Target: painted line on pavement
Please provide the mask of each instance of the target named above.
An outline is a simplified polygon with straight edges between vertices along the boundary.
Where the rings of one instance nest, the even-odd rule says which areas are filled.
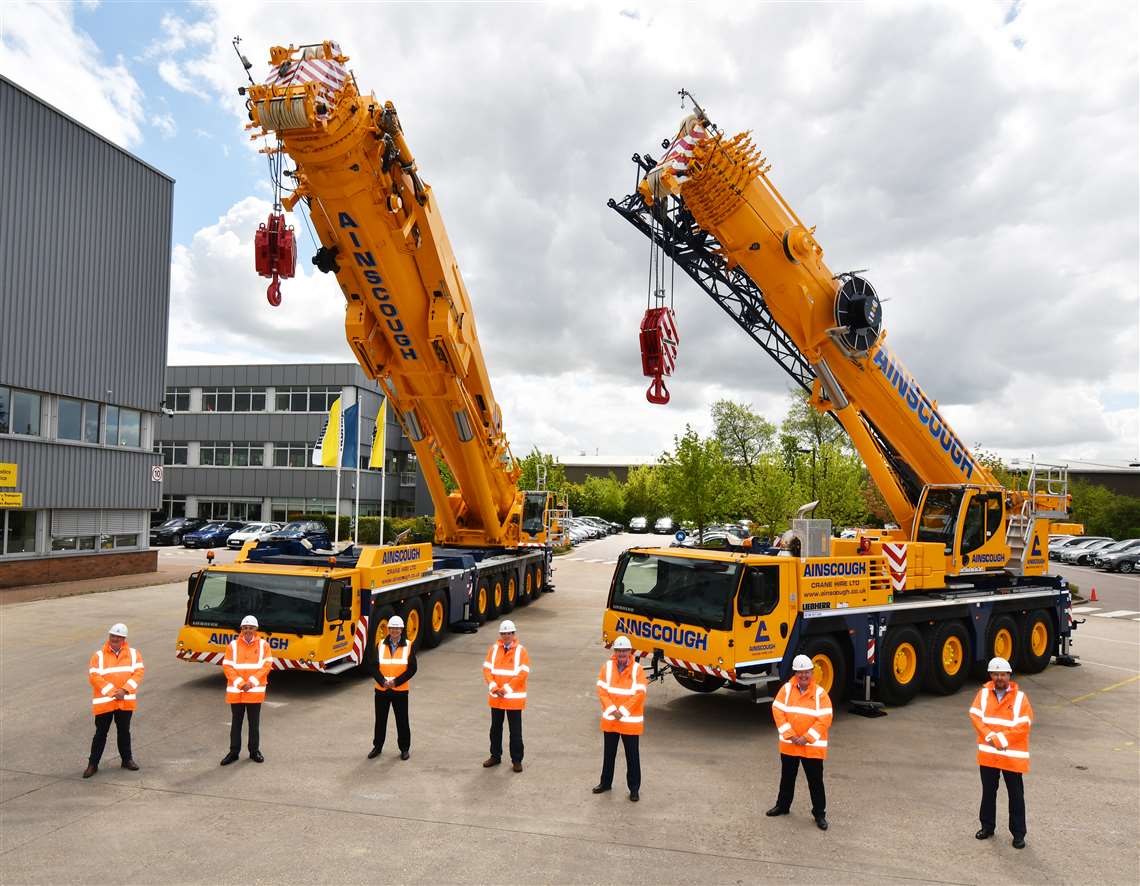
[[[1136,674],[1124,680],[1070,700],[1074,704],[1094,698],[1100,695],[1133,683],[1140,680],[1140,674]]]

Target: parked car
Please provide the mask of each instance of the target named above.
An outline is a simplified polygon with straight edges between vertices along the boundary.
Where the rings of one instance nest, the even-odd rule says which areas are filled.
[[[631,519],[629,523],[629,529],[631,532],[638,533],[648,532],[649,528],[647,518],[643,516],[639,516]]]
[[[1127,574],[1140,571],[1140,547],[1116,556],[1112,559],[1106,567],[1111,572],[1119,572]]]
[[[183,545],[188,548],[211,548],[224,546],[231,535],[244,525],[239,521],[219,521],[208,523],[195,531],[184,534]]]
[[[1061,553],[1061,562],[1077,565],[1083,565],[1089,561],[1089,554],[1115,543],[1113,539],[1100,538],[1089,540],[1082,544],[1075,544],[1067,546]]]
[[[1054,544],[1051,540],[1049,548],[1049,558],[1055,560],[1061,560],[1064,552],[1068,549],[1076,545],[1081,545],[1096,540],[1104,540],[1104,537],[1075,536],[1068,539],[1059,544]]]
[[[1140,552],[1140,539],[1126,539],[1114,545],[1102,549],[1092,554],[1092,566],[1101,569],[1108,569],[1116,559],[1130,553]]]
[[[260,541],[267,540],[273,532],[282,528],[280,523],[253,522],[244,524],[241,528],[228,537],[227,544],[231,549],[240,549],[248,541],[253,540]]]
[[[655,522],[653,530],[654,534],[673,534],[675,525],[673,519],[669,516],[665,516],[660,518]]]
[[[150,530],[150,545],[181,545],[185,535],[198,529],[205,525],[207,521],[199,518],[176,517],[168,520],[159,526]]]
[[[326,527],[323,523],[316,521],[292,521],[269,535],[269,541],[295,540],[305,540],[315,549],[329,549],[332,545],[332,540]]]
[[[579,519],[592,525],[597,526],[602,533],[606,535],[611,534],[613,531],[609,522],[599,517],[593,516],[583,516],[578,518]]]

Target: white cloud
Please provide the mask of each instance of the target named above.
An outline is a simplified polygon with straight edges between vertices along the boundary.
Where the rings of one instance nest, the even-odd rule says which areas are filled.
[[[694,19],[689,6],[655,5],[640,18],[610,7],[384,6],[363,19],[354,8],[281,6],[271,22],[255,6],[218,5],[185,33],[213,32],[214,39],[178,43],[173,25],[164,51],[181,74],[235,113],[231,144],[247,118],[236,88],[245,78],[224,35],[241,33],[257,79],[265,76],[267,47],[297,39],[339,38],[362,87],[395,101],[424,176],[433,186],[477,314],[481,339],[512,438],[566,451],[656,452],[720,390],[781,418],[788,379],[704,294],[680,277],[676,296],[682,342],[668,409],[645,406],[636,340],[648,274],[648,243],[604,205],[634,186],[631,152],[656,152],[681,118],[674,91],[687,86],[729,133],[750,127],[774,164],[772,178],[807,224],[815,224],[832,270],[867,267],[882,297],[891,343],[965,439],[1013,454],[1052,452],[1131,457],[1137,455],[1138,263],[1137,11],[1130,7],[1025,4],[1014,17],[1004,5],[714,5]],[[276,340],[263,312],[251,316],[248,341],[237,342],[234,323],[216,344],[226,352],[294,358],[294,347],[331,355],[342,330]],[[235,301],[234,285],[255,291],[245,256],[228,276],[198,275]],[[220,295],[199,298],[185,319],[203,324]],[[315,298],[325,282],[305,278],[285,287]],[[194,268],[217,229],[181,257]],[[557,391],[554,413],[536,391]]]
[[[174,89],[180,92],[190,93],[194,91],[194,86],[186,76],[177,62],[169,59],[163,59],[158,66],[158,72],[161,79]]]
[[[0,72],[117,144],[130,147],[141,142],[145,111],[142,91],[120,55],[112,63],[108,63],[101,48],[84,32],[76,27],[71,4],[40,4],[8,2],[0,13]]]
[[[168,112],[163,114],[152,116],[150,122],[151,125],[158,130],[164,139],[168,139],[174,137],[177,133],[178,129],[177,124],[172,114]]]

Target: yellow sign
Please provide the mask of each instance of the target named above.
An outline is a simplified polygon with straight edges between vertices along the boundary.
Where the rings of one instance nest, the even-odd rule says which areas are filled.
[[[23,492],[18,492],[12,493],[0,492],[0,508],[21,508],[23,505]]]
[[[13,463],[0,463],[0,487],[15,487],[17,483],[18,465]]]

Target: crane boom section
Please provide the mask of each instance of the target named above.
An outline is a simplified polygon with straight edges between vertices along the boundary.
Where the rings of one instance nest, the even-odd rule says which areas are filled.
[[[902,481],[898,460],[923,484],[999,485],[985,466],[977,462],[900,359],[886,345],[878,300],[870,286],[857,275],[834,275],[824,262],[822,248],[767,177],[770,168],[744,132],[730,139],[717,134],[697,139],[687,157],[671,153],[639,188],[649,204],[671,193],[681,198],[698,225],[717,239],[728,268],[740,267],[761,289],[772,316],[800,350],[818,375],[812,403],[823,411],[833,411],[848,432],[900,525],[907,526],[912,521],[920,488]]]
[[[267,83],[248,88],[251,128],[276,134],[281,149],[296,163],[294,192],[282,202],[290,210],[303,199],[322,246],[313,260],[320,270],[335,273],[346,301],[346,338],[366,375],[378,380],[417,456],[435,506],[437,543],[494,546],[519,544],[523,496],[517,485],[519,471],[508,445],[482,353],[470,299],[459,270],[432,188],[422,181],[393,104],[360,94],[336,43],[271,49],[272,75]],[[448,495],[435,457],[447,462],[459,491]]]

